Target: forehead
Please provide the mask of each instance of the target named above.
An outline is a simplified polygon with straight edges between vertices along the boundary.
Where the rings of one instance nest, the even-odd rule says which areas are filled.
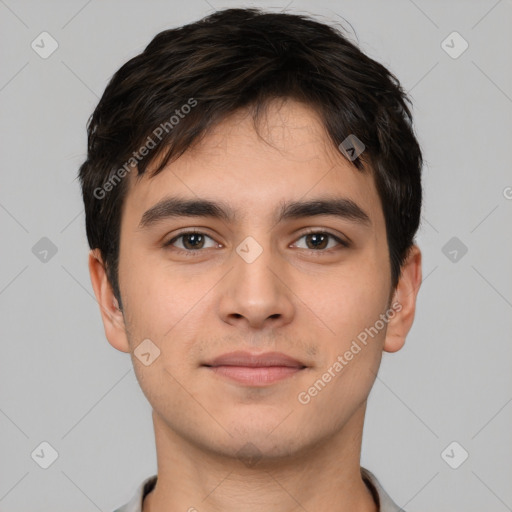
[[[133,174],[129,176],[129,189],[125,200],[124,209],[127,216],[138,215],[137,223],[144,211],[170,195],[198,199],[210,199],[227,203],[236,213],[236,218],[240,220],[251,218],[274,218],[277,206],[288,200],[304,200],[325,195],[346,197],[363,207],[374,223],[383,220],[378,194],[370,171],[361,172],[347,160],[332,143],[318,116],[312,108],[292,100],[271,103],[258,120],[257,124],[248,110],[238,111],[213,127],[202,139],[179,158],[165,167],[157,176],[151,176],[154,165],[149,167],[144,176],[137,180]]]

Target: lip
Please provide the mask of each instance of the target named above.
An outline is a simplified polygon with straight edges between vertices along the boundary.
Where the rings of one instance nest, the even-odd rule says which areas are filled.
[[[224,354],[202,365],[216,374],[238,382],[242,384],[254,386],[264,386],[288,378],[306,368],[305,364],[285,354],[277,352],[270,352],[259,354],[254,354],[247,352],[238,351]]]
[[[236,351],[221,355],[203,365],[215,367],[218,366],[240,366],[257,368],[255,367],[276,367],[274,366],[301,368],[306,366],[306,365],[295,359],[283,353],[277,352],[269,352],[258,354],[253,354],[249,352],[241,351]]]

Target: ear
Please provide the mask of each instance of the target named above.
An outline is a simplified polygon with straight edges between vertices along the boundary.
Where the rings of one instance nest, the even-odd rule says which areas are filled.
[[[410,250],[401,270],[401,275],[392,299],[391,305],[396,304],[393,308],[396,312],[394,316],[388,321],[386,336],[383,349],[387,352],[395,352],[401,349],[405,343],[406,337],[413,323],[415,312],[417,295],[421,284],[422,276],[421,262],[422,258],[421,251],[417,245],[413,245]]]
[[[128,342],[123,314],[119,308],[111,286],[108,280],[106,271],[99,249],[94,249],[89,252],[89,258],[88,262],[91,281],[97,301],[99,305],[106,337],[111,345],[118,350],[124,352],[130,352],[130,347]]]

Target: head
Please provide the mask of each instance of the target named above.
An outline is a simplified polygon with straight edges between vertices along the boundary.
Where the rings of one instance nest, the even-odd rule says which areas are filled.
[[[229,456],[249,443],[263,454],[289,453],[312,446],[354,420],[359,421],[384,349],[392,353],[402,347],[413,320],[416,294],[421,280],[421,255],[414,241],[421,213],[421,152],[413,131],[409,101],[396,78],[383,66],[365,55],[337,29],[300,15],[267,13],[254,9],[227,9],[185,26],[159,33],[142,52],[122,66],[111,79],[88,124],[88,155],[79,172],[85,207],[91,277],[110,344],[131,354],[140,385],[161,421],[185,440]],[[210,364],[218,355],[237,350],[284,352],[304,366],[288,378],[266,386],[241,385],[212,372]],[[154,360],[147,366],[136,356],[136,348],[149,339]],[[296,411],[284,422],[284,413]]]

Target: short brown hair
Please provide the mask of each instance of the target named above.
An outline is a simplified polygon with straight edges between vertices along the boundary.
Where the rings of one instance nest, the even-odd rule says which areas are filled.
[[[265,12],[255,8],[221,10],[196,22],[158,33],[142,53],[129,60],[113,75],[88,123],[88,154],[79,171],[85,209],[87,238],[91,248],[99,248],[115,296],[121,305],[118,277],[121,211],[127,189],[126,180],[121,178],[128,172],[127,162],[136,164],[137,176],[141,177],[150,163],[162,157],[152,175],[158,174],[167,163],[177,158],[206,134],[208,129],[241,108],[250,108],[256,118],[273,98],[291,98],[312,106],[318,114],[331,140],[337,147],[350,135],[354,135],[366,146],[363,154],[351,161],[360,172],[366,172],[366,162],[373,175],[385,218],[393,289],[398,282],[402,266],[419,225],[422,199],[421,177],[422,155],[412,127],[412,116],[406,102],[411,103],[394,75],[382,65],[364,54],[337,29],[303,15]],[[154,147],[141,157],[141,148],[148,147],[150,138]]]

